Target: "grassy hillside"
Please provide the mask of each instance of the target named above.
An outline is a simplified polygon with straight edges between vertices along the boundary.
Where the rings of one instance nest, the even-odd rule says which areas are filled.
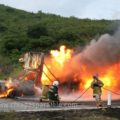
[[[86,45],[92,39],[101,35],[101,34],[108,33],[113,34],[116,29],[117,29],[119,22],[119,21],[100,20],[80,19],[76,18],[72,16],[68,18],[67,18],[52,14],[46,14],[40,11],[37,13],[30,13],[20,10],[9,7],[2,5],[0,5],[0,56],[0,68],[1,72],[0,73],[8,74],[13,70],[13,66],[17,64],[19,56],[23,53],[27,51],[40,51],[47,52],[51,49],[56,48],[62,44],[64,44],[68,46],[69,47],[82,46]]]

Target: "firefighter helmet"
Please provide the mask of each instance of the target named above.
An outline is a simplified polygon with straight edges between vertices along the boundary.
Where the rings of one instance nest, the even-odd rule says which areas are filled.
[[[53,82],[54,87],[55,86],[59,86],[59,80],[58,82],[57,80]]]

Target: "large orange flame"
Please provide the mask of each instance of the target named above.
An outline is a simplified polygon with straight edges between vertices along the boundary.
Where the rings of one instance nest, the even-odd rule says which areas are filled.
[[[43,70],[47,75],[47,76],[43,73],[42,78],[42,84],[44,84],[51,85],[52,83],[55,79],[54,77],[55,76],[59,78],[62,74],[64,70],[65,66],[70,59],[71,59],[72,55],[72,53],[73,51],[69,49],[66,49],[66,46],[62,45],[59,50],[51,50],[50,53],[51,57],[46,59],[45,61],[47,64],[48,70],[44,64],[44,68]],[[50,72],[51,72],[55,75],[53,76],[53,74],[52,76]],[[48,76],[49,76],[49,78],[47,77]]]
[[[66,46],[63,45],[62,47],[61,45],[59,50],[51,50],[50,52],[50,56],[46,58],[45,57],[45,62],[47,65],[47,66],[56,77],[59,78],[61,83],[63,83],[67,81],[69,84],[69,80],[72,79],[73,83],[74,82],[78,81],[79,85],[79,90],[88,88],[90,85],[92,81],[93,71],[95,72],[96,71],[95,68],[93,70],[91,65],[91,71],[87,69],[87,66],[83,64],[80,64],[76,62],[71,62],[74,57],[73,55],[74,51],[73,49],[67,49]],[[104,86],[111,89],[116,89],[120,86],[118,84],[120,72],[119,73],[120,65],[120,61],[119,63],[108,65],[110,66],[101,66],[97,72],[101,74],[99,74],[99,79],[103,81],[104,82]],[[45,85],[51,85],[52,83],[55,79],[53,75],[51,75],[50,71],[47,69],[45,65],[44,65],[41,83]],[[34,68],[37,68],[39,64],[38,65],[35,61],[38,61],[37,55],[35,56],[34,57],[34,62],[32,62],[36,64],[32,64],[33,69]],[[71,69],[75,67],[79,69],[77,72],[73,69]],[[72,68],[71,66],[72,63]],[[34,76],[35,78],[35,75]]]
[[[51,85],[54,80],[56,79],[60,80],[60,83],[66,85],[66,83],[72,85],[70,86],[74,86],[74,88],[76,91],[80,91],[88,88],[90,85],[92,81],[92,77],[95,72],[96,72],[96,68],[93,68],[91,65],[91,69],[88,69],[88,66],[84,64],[81,63],[81,61],[77,61],[73,62],[74,60],[74,54],[75,54],[73,49],[67,49],[66,46],[63,45],[62,47],[61,45],[59,50],[51,50],[50,52],[50,56],[45,57],[45,63],[43,67],[43,71],[42,75],[41,82],[43,85]],[[104,87],[108,88],[112,90],[119,90],[120,86],[119,82],[120,80],[119,75],[120,77],[120,62],[118,62],[118,63],[105,66],[102,66],[97,69],[97,71],[99,75],[99,79],[103,81],[104,85]],[[40,64],[40,55],[36,54],[33,54],[31,58],[27,59],[26,57],[26,65],[24,65],[24,67],[34,69],[38,68],[38,67]],[[27,80],[35,80],[36,74],[36,72],[32,71],[33,72],[29,72],[25,78]],[[10,81],[6,84],[7,88],[11,88],[10,85],[11,82]],[[54,75],[54,76],[50,73],[52,72]],[[70,89],[69,87],[68,89]]]

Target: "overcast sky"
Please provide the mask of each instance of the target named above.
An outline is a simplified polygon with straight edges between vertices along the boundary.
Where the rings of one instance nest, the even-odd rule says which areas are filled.
[[[22,9],[27,11],[31,11],[35,12],[40,11],[47,13],[52,13],[63,16],[70,17],[68,16],[73,16],[81,18],[85,18],[100,19],[120,19],[120,0],[0,0],[0,4],[4,4],[15,8]]]

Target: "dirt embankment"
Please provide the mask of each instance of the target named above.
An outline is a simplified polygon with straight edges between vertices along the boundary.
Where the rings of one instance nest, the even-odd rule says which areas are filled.
[[[101,109],[85,110],[73,110],[61,111],[63,110],[59,111],[50,111],[44,112],[46,111],[38,112],[18,112],[20,113],[12,112],[4,112],[0,113],[0,120],[120,120],[120,109],[118,108],[114,108],[110,109],[106,109],[102,110]]]

